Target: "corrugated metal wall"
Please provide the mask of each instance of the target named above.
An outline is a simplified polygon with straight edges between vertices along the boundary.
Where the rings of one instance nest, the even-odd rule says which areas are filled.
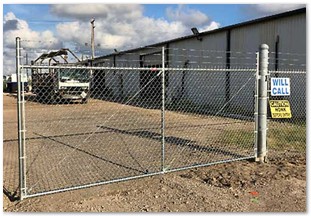
[[[259,22],[231,29],[204,35],[201,41],[196,38],[191,38],[170,42],[166,51],[166,60],[169,67],[179,67],[185,69],[177,72],[168,71],[167,102],[169,103],[179,97],[188,102],[200,105],[214,106],[218,107],[226,102],[226,80],[228,77],[225,72],[188,72],[186,68],[199,67],[228,66],[228,56],[226,56],[226,50],[230,48],[229,62],[231,68],[255,68],[256,64],[256,54],[260,44],[265,43],[269,45],[270,49],[270,69],[275,70],[275,48],[277,36],[279,36],[279,53],[299,53],[306,54],[306,13]],[[124,71],[112,72],[105,74],[105,82],[116,98],[123,94],[126,96],[131,96],[140,89],[140,77],[139,72],[135,73]],[[116,55],[115,60],[117,66],[127,66],[138,67],[150,65],[161,65],[162,55],[147,55],[156,51],[162,51],[160,46],[157,48],[145,48],[128,53]],[[292,103],[296,103],[292,111],[294,115],[298,116],[305,112],[303,109],[305,102],[305,90],[306,78],[299,76],[290,76],[291,80],[291,85],[299,86],[299,88],[292,88]],[[230,101],[230,105],[244,110],[251,113],[254,105],[253,97],[254,91],[254,82],[240,92],[241,96],[235,98]],[[242,72],[230,72],[230,97],[235,94],[239,89],[254,74],[249,72],[244,72],[243,76],[236,74]],[[287,54],[279,54],[278,69],[303,69],[300,64],[306,64],[305,56],[296,57],[294,64],[290,65],[286,59],[293,60],[291,56]],[[230,37],[228,42],[228,30],[230,32],[229,37]],[[110,58],[110,64],[114,61]]]
[[[225,66],[226,62],[226,56],[225,52],[226,48],[226,32],[222,32],[213,34],[202,37],[202,42],[196,38],[176,42],[169,44],[169,67],[177,67],[181,68],[186,67],[185,69],[175,72],[169,72],[169,85],[167,90],[168,92],[168,102],[172,101],[176,98],[180,98],[181,90],[184,88],[184,92],[182,96],[185,103],[189,104],[218,107],[224,103],[225,97],[225,88],[224,86],[225,72],[218,71],[205,73],[207,72],[186,71],[188,70],[186,68],[208,68],[218,66]],[[216,51],[222,51],[224,52],[214,52]],[[186,61],[189,64],[185,65]],[[184,82],[181,82],[183,78]],[[182,87],[183,83],[184,87]]]
[[[255,53],[258,49],[259,45],[264,43],[269,45],[270,50],[269,61],[270,62],[269,69],[271,70],[275,70],[275,47],[277,40],[277,36],[279,36],[279,55],[278,70],[298,70],[305,69],[301,64],[306,64],[306,56],[292,55],[296,53],[306,54],[306,14],[298,14],[296,15],[277,19],[237,28],[231,30],[231,49],[232,53],[239,52],[245,53],[246,52]],[[306,77],[294,75],[286,75],[286,77],[291,77],[291,86],[299,86],[299,88],[292,88],[291,97],[291,102],[293,103],[292,110],[294,116],[298,116],[305,115],[304,106],[305,108],[306,94],[305,96]],[[250,102],[241,104],[239,100],[234,100],[231,102],[235,105],[243,106],[243,108],[248,109],[252,106],[252,91],[246,89],[241,92],[248,100],[243,100]],[[241,65],[241,66],[254,63],[255,60],[243,58],[231,59],[232,65]],[[243,79],[234,79],[234,74],[232,77],[231,83],[244,83],[250,75],[246,73]],[[237,89],[232,89],[230,93],[234,93]]]

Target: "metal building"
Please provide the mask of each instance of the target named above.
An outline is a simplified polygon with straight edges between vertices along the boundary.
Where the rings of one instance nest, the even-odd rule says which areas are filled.
[[[261,18],[213,30],[150,45],[145,47],[114,53],[94,59],[94,66],[109,66],[122,67],[126,66],[135,67],[161,67],[162,63],[161,48],[165,47],[165,63],[167,67],[207,67],[203,62],[206,52],[213,51],[217,52],[217,56],[209,53],[209,58],[210,66],[224,65],[228,68],[251,65],[249,66],[253,68],[256,64],[256,58],[255,54],[258,50],[259,45],[264,43],[269,45],[270,49],[270,62],[269,69],[274,70],[301,69],[301,65],[306,65],[306,8],[300,9]],[[168,101],[172,101],[176,97],[182,93],[187,99],[194,103],[210,103],[209,105],[225,103],[236,90],[235,86],[239,83],[243,83],[249,79],[250,73],[245,73],[242,79],[236,79],[232,72],[228,73],[227,72],[217,73],[217,79],[207,79],[205,75],[201,73],[191,73],[191,80],[186,73],[170,73],[168,70],[167,77],[167,86],[166,93]],[[124,70],[106,74],[102,73],[96,73],[104,81],[105,89],[100,89],[107,92],[111,97],[122,98],[127,98],[134,94],[141,88],[147,80],[152,78],[154,74],[144,72],[134,73],[128,73]],[[305,113],[305,110],[299,110],[304,107],[306,94],[301,89],[306,87],[306,79],[298,79],[293,77],[291,80],[291,85],[300,86],[299,92],[293,87],[292,94],[293,102],[298,105],[293,108],[293,113],[297,116]],[[253,110],[253,97],[254,91],[246,88],[240,93],[249,98],[248,102],[241,104],[239,100],[231,100],[232,106],[240,106],[240,108],[247,110],[251,113]],[[302,55],[295,59],[295,64],[281,62],[277,59],[288,59],[293,57],[286,54],[293,54],[301,53]],[[220,91],[214,92],[211,87],[216,85],[224,86]],[[153,86],[153,89],[161,89],[160,80],[157,80],[158,87]],[[197,79],[202,82],[201,88],[197,88]],[[190,54],[191,50],[196,51],[196,54]],[[243,53],[249,53],[246,59]],[[143,98],[148,91],[142,93]],[[204,91],[208,93],[199,94]],[[152,98],[154,101],[158,98]]]

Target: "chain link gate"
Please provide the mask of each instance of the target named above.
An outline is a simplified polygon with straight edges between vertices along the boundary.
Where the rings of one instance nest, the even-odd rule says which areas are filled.
[[[141,54],[139,65],[126,63],[119,64],[104,61],[93,66],[75,65],[58,65],[54,66],[32,65],[22,65],[17,61],[18,75],[27,72],[42,74],[43,83],[54,83],[53,87],[49,86],[42,86],[29,93],[24,92],[23,83],[19,81],[18,101],[19,131],[20,186],[21,198],[31,197],[115,182],[219,163],[255,158],[256,125],[254,119],[255,104],[257,68],[256,53],[231,52],[232,65],[244,65],[240,67],[229,67],[223,62],[214,66],[215,59],[223,59],[227,52],[199,50],[192,54],[195,50],[158,47],[151,52]],[[250,65],[242,63],[245,58]]]
[[[306,83],[307,79],[306,68],[306,55],[304,54],[280,52],[271,52],[269,62],[270,65],[268,77],[268,84],[271,84],[271,78],[285,78],[289,79],[290,85],[290,94],[281,96],[273,96],[271,90],[271,86],[268,87],[268,100],[286,100],[289,101],[292,118],[274,118],[273,119],[269,111],[268,122],[269,127],[267,137],[269,154],[273,157],[290,157],[296,155],[301,155],[306,157]],[[267,109],[270,109],[269,104]]]

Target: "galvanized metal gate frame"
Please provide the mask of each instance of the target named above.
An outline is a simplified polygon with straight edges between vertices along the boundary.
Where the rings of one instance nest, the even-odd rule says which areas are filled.
[[[268,46],[264,45],[260,46],[260,51],[257,55],[257,69],[245,69],[245,71],[249,71],[256,72],[255,95],[255,102],[254,119],[255,123],[254,134],[254,155],[246,157],[219,161],[205,164],[200,164],[167,170],[165,167],[165,71],[170,70],[168,71],[180,70],[180,68],[168,68],[165,64],[165,47],[162,48],[162,66],[161,70],[162,82],[162,95],[161,118],[161,140],[162,144],[161,155],[161,171],[153,173],[149,173],[135,176],[102,182],[93,183],[39,193],[31,194],[27,193],[26,170],[26,157],[25,153],[26,137],[25,107],[24,88],[24,84],[21,80],[21,69],[39,68],[38,66],[26,65],[21,65],[21,47],[20,43],[21,39],[17,37],[16,40],[16,69],[18,85],[17,104],[18,126],[18,138],[19,160],[19,177],[20,199],[44,195],[71,190],[85,188],[100,185],[129,180],[172,172],[222,163],[255,158],[258,161],[264,162],[266,158],[266,134],[267,128],[266,124],[267,116],[267,86],[268,64]],[[85,67],[77,66],[76,68],[100,70],[110,69],[127,70],[133,69],[138,70],[145,70],[145,68],[115,67]],[[199,70],[206,71],[235,71],[235,69],[224,68],[220,69],[210,68],[212,69],[204,68],[206,69],[192,69],[197,71]],[[40,66],[40,68],[59,68],[56,66]],[[186,69],[191,71],[191,68]],[[241,72],[241,69],[236,70]]]

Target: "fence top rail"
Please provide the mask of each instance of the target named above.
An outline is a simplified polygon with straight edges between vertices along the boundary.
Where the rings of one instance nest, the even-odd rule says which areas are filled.
[[[71,69],[92,70],[134,70],[147,71],[145,70],[157,71],[162,70],[162,67],[121,67],[91,66],[67,66],[63,65],[59,66],[36,65],[20,65],[21,69]],[[220,71],[245,72],[255,72],[257,68],[246,68],[248,67],[242,68],[226,68],[226,66],[221,67],[219,66],[217,67],[186,67],[188,68],[182,67],[165,67],[164,70],[171,71]]]

